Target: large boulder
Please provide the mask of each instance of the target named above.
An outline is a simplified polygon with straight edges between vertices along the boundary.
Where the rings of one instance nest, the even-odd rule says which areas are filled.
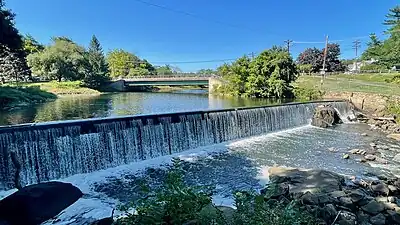
[[[5,221],[10,225],[33,225],[40,224],[45,221],[56,216],[63,210],[78,200],[83,194],[78,188],[69,183],[55,182],[46,182],[48,183],[43,183],[27,186],[0,201],[0,221]]]
[[[331,106],[319,106],[321,107],[317,107],[316,111],[314,113],[311,124],[318,127],[325,128],[338,124],[342,123],[342,121],[339,115],[339,114],[335,108]]]

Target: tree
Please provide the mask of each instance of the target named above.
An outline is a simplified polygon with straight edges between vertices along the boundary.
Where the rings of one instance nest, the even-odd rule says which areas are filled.
[[[232,95],[239,96],[245,93],[246,92],[246,88],[245,86],[248,78],[250,74],[250,65],[251,61],[249,57],[248,56],[244,56],[235,61],[231,65],[225,64],[218,68],[218,72],[223,78],[227,83],[225,86],[225,91]]]
[[[102,48],[98,39],[93,34],[88,50],[87,55],[87,59],[90,67],[90,71],[84,76],[83,83],[85,86],[93,88],[97,88],[101,86],[104,82],[108,80],[109,76],[108,75],[108,67]]]
[[[392,27],[400,24],[400,5],[389,10],[389,12],[386,16],[387,19],[385,20],[383,24],[385,25],[392,26]]]
[[[323,52],[320,50],[316,48],[308,48],[298,56],[297,60],[298,64],[303,65],[305,64],[312,65],[312,72],[318,72],[322,69],[323,59]]]
[[[292,93],[290,83],[295,80],[298,74],[297,67],[289,53],[285,49],[278,47],[274,47],[263,52],[252,61],[250,65],[250,74],[246,83],[246,93],[248,96],[261,97],[275,97],[279,98],[286,97],[291,97]]]
[[[169,75],[176,74],[179,69],[180,71],[179,67],[178,69],[169,65],[163,65],[165,66],[160,66],[156,67],[156,73],[159,75]]]
[[[211,75],[216,73],[217,72],[212,69],[202,69],[197,72],[198,74]]]
[[[22,40],[23,40],[23,48],[26,54],[27,55],[38,52],[44,50],[44,46],[41,44],[30,35],[28,34],[29,35],[25,35]]]
[[[5,4],[3,0],[0,0],[0,61],[0,77],[1,81],[13,79],[18,80],[23,80],[31,77],[30,71],[26,63],[25,53],[22,48],[22,39],[18,31],[15,27],[14,18],[15,20],[15,15],[9,10],[5,8]]]
[[[146,60],[142,60],[134,54],[128,52],[121,49],[117,49],[108,53],[107,57],[107,61],[109,66],[110,72],[110,76],[114,78],[121,77],[131,77],[141,75],[152,75],[156,73],[156,69]]]
[[[382,49],[382,43],[377,37],[375,33],[371,33],[370,36],[370,40],[367,44],[368,48],[364,51],[361,57],[363,60],[378,59],[379,59]]]
[[[28,63],[32,70],[34,74],[40,76],[44,79],[51,80],[55,80],[62,81],[62,79],[67,80],[79,80],[83,79],[88,72],[90,72],[90,66],[86,54],[85,49],[68,39],[60,38],[53,38],[53,44],[47,47],[41,52],[34,53],[28,56]]]
[[[297,61],[299,65],[308,64],[312,65],[312,72],[318,72],[322,69],[323,65],[323,63],[324,53],[325,49],[320,50],[316,48],[308,48],[298,56],[298,57]],[[326,68],[328,72],[339,71],[343,71],[344,67],[339,59],[340,53],[340,47],[338,44],[332,43],[333,44],[328,44],[328,48],[326,60]]]
[[[344,67],[339,59],[341,53],[339,44],[333,43],[332,44],[328,44],[328,48],[326,60],[326,68],[328,72],[344,71]],[[326,51],[324,50],[326,49],[322,49],[322,52]]]
[[[300,64],[299,66],[299,70],[300,72],[305,74],[309,74],[311,73],[313,69],[313,65],[309,64]]]

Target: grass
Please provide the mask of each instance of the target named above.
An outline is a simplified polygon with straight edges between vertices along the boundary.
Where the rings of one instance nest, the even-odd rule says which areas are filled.
[[[347,74],[333,75],[329,76],[324,79],[323,84],[321,84],[321,77],[313,76],[301,76],[294,84],[294,86],[305,88],[313,88],[318,89],[324,92],[360,92],[380,94],[387,95],[400,95],[400,85],[395,83],[388,83],[398,74],[394,73],[390,74],[368,74],[346,75]]]
[[[48,92],[58,95],[76,95],[80,94],[85,95],[89,95],[100,94],[100,92],[96,90],[84,87],[81,86],[81,82],[79,81],[69,81],[61,82],[54,81],[50,82],[32,83],[26,84],[21,84],[28,87],[33,86],[40,86],[41,89]]]
[[[28,104],[45,102],[47,101],[56,99],[57,97],[56,95],[43,90],[38,86],[23,87],[19,86],[0,86],[0,109],[8,109],[19,106],[24,105],[28,105]]]

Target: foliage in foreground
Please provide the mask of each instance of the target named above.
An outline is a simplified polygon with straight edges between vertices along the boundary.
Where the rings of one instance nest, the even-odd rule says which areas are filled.
[[[296,99],[302,101],[307,101],[318,100],[323,99],[325,92],[319,89],[312,87],[300,86],[298,85],[294,87],[293,91]]]
[[[42,90],[37,86],[29,87],[16,87],[4,86],[0,86],[0,108],[7,108],[22,104],[38,103],[43,102],[57,98],[55,97],[57,96],[53,94]]]
[[[230,64],[225,64],[218,69],[218,73],[222,76],[225,83],[216,89],[216,92],[238,96],[243,95],[253,97],[275,97],[277,98],[292,97],[292,88],[289,84],[295,80],[298,74],[297,68],[292,58],[284,48],[274,47],[273,48],[265,51],[253,59],[245,56]]]
[[[225,214],[214,205],[211,200],[212,190],[210,187],[197,187],[187,186],[184,182],[181,161],[174,159],[174,163],[168,174],[164,184],[161,188],[151,191],[147,186],[143,185],[143,190],[147,193],[146,197],[121,207],[121,209],[126,210],[126,216],[117,220],[116,224],[120,225],[143,224],[141,225],[160,224],[202,224],[206,225],[210,224],[221,225],[229,224],[242,225],[302,225],[315,224],[314,217],[307,213],[300,210],[296,202],[272,201],[268,201],[268,193],[264,195],[253,192],[238,192],[234,193],[236,209],[232,216]]]

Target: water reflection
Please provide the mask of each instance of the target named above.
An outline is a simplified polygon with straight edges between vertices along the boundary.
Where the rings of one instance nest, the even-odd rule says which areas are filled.
[[[185,90],[174,93],[150,93],[146,92],[136,93],[123,93],[107,94],[96,96],[76,96],[62,97],[52,102],[34,105],[12,110],[13,111],[0,112],[0,125],[18,124],[25,123],[75,119],[129,115],[186,111],[227,108],[236,107],[265,105],[278,102],[274,100],[213,96],[202,90]]]

